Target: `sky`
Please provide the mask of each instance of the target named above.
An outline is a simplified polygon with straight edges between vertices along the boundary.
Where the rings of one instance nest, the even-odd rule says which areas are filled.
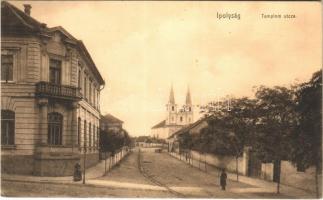
[[[102,76],[107,83],[101,94],[101,114],[110,113],[125,122],[124,127],[132,136],[149,135],[152,126],[165,119],[166,113],[166,104],[168,100],[171,86],[173,84],[176,104],[182,105],[185,101],[186,91],[190,88],[193,105],[202,105],[216,98],[228,95],[236,97],[253,96],[253,86],[263,85],[267,86],[282,85],[287,86],[297,82],[308,81],[312,74],[322,67],[322,39],[321,2],[217,2],[205,1],[199,2],[191,1],[187,2],[181,1],[170,2],[166,1],[155,2],[149,1],[99,1],[95,2],[81,1],[47,1],[15,1],[11,3],[23,10],[23,4],[28,3],[32,5],[31,16],[50,27],[61,26],[74,36],[84,42]],[[262,14],[291,14],[297,17],[293,19],[275,19],[261,18]],[[240,14],[240,20],[234,19],[218,19],[216,14],[235,13]],[[199,118],[198,109],[195,106],[195,120]]]

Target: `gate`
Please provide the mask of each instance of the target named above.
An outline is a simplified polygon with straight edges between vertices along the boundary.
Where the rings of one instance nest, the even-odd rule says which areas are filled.
[[[259,177],[260,179],[261,175],[261,164],[262,164],[260,160],[256,157],[252,151],[249,152],[248,169],[248,176],[253,177]]]

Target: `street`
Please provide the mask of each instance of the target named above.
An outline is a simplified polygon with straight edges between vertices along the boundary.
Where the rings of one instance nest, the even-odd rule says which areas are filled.
[[[228,180],[226,191],[222,191],[219,186],[219,178],[213,175],[211,175],[184,163],[184,162],[172,157],[166,153],[155,153],[153,148],[142,148],[140,152],[136,150],[129,155],[125,157],[123,161],[104,176],[99,178],[88,180],[86,186],[79,183],[60,184],[58,183],[44,183],[16,181],[2,181],[2,195],[13,197],[80,197],[147,197],[172,198],[176,197],[183,198],[288,198],[288,196],[279,195],[272,193],[261,192],[261,188],[256,188],[253,186],[239,182]],[[243,188],[245,192],[238,192],[242,190]]]

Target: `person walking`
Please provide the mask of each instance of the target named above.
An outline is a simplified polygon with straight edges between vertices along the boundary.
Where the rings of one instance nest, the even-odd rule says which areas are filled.
[[[220,184],[222,188],[222,190],[225,190],[226,186],[226,183],[227,175],[224,168],[223,167],[220,177]]]

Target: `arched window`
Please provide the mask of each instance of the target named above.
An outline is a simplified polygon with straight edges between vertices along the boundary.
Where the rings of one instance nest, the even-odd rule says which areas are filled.
[[[172,106],[172,111],[174,111],[174,106]]]
[[[7,110],[1,110],[1,144],[4,145],[14,145],[15,135],[15,114],[13,111]]]
[[[181,115],[180,120],[181,123],[183,121],[183,117]]]
[[[63,117],[61,114],[54,112],[48,114],[48,144],[53,145],[62,145],[62,132],[63,124]]]

